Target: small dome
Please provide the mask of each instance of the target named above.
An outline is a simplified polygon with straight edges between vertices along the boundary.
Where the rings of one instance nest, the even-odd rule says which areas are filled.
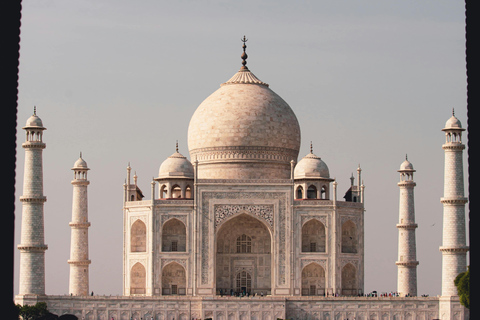
[[[29,117],[24,128],[22,129],[30,128],[34,128],[45,129],[43,126],[42,120],[34,113],[31,117]]]
[[[329,179],[330,178],[328,166],[321,160],[321,158],[312,153],[310,153],[300,160],[295,167],[294,172],[294,179],[311,178],[325,178]]]
[[[86,162],[81,156],[80,154],[80,157],[75,163],[73,168],[71,169],[87,169],[87,170],[89,169]]]
[[[453,115],[451,115],[453,116],[449,119],[447,121],[444,129],[462,129],[462,126],[460,120]]]
[[[194,169],[192,163],[184,156],[177,151],[166,159],[161,165],[159,170],[159,174],[158,179],[166,178],[183,178],[194,179]]]
[[[414,171],[414,169],[412,163],[410,162],[406,159],[401,165],[399,171]]]

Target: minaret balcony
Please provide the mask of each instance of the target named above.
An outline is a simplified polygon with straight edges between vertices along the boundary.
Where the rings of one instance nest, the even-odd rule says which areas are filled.
[[[35,245],[31,244],[27,245],[20,244],[16,247],[21,251],[36,252],[43,252],[47,250],[48,249],[48,245],[44,244]]]
[[[418,224],[414,223],[411,224],[407,223],[403,223],[401,224],[396,224],[397,229],[398,228],[405,229],[416,229],[418,226]]]
[[[20,196],[19,199],[22,202],[39,203],[43,203],[47,201],[47,200],[46,196]]]
[[[460,197],[442,197],[439,201],[443,204],[456,205],[463,205],[468,202],[468,198],[462,196]]]
[[[22,147],[25,148],[30,148],[35,149],[35,148],[39,149],[43,149],[46,148],[46,144],[40,141],[27,141],[23,143],[22,142]]]

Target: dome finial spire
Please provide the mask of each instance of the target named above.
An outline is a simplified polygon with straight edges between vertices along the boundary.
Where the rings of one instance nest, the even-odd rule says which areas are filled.
[[[241,57],[243,61],[242,62],[242,69],[248,69],[248,67],[246,67],[246,60],[248,57],[248,55],[246,53],[246,47],[247,49],[246,43],[248,40],[244,35],[243,39],[240,40],[243,42],[243,47],[242,45],[243,51]]]
[[[36,106],[34,106],[34,115],[36,115]]]
[[[176,151],[178,154],[178,140],[176,140]]]
[[[311,140],[310,145],[310,153],[313,154],[313,144]]]

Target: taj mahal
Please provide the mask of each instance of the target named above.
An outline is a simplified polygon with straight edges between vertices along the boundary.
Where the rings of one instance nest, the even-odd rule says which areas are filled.
[[[399,159],[399,207],[397,276],[398,298],[364,297],[364,201],[365,187],[359,165],[347,191],[339,189],[325,162],[315,154],[312,145],[309,153],[300,158],[301,129],[293,109],[264,82],[255,76],[247,66],[246,41],[244,37],[241,68],[200,104],[191,118],[188,129],[188,157],[178,149],[161,164],[152,181],[150,190],[140,190],[131,166],[127,165],[123,190],[123,275],[122,296],[91,296],[89,292],[89,271],[88,238],[88,173],[90,169],[81,155],[72,168],[72,202],[71,238],[69,291],[62,295],[45,295],[45,253],[48,247],[44,242],[44,207],[42,154],[45,147],[43,122],[35,110],[24,126],[25,170],[22,203],[19,294],[15,298],[16,303],[29,304],[45,301],[50,311],[58,315],[71,314],[80,319],[263,319],[394,320],[421,319],[468,320],[468,310],[461,305],[453,281],[458,274],[467,270],[467,257],[463,163],[462,125],[453,113],[446,122],[444,130],[445,176],[443,204],[442,282],[442,295],[437,297],[417,297],[417,280],[416,229],[414,201],[414,166],[408,159]]]

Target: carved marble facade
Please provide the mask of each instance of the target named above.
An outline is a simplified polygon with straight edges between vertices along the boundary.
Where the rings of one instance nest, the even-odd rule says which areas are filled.
[[[363,293],[364,272],[363,263],[363,203],[332,200],[297,200],[294,196],[294,185],[291,180],[235,181],[201,179],[196,185],[193,199],[161,199],[125,202],[124,294],[153,296],[166,295],[229,295],[233,293],[266,294],[275,296],[316,295],[324,296],[336,294],[353,296]],[[140,281],[134,275],[140,275]]]

